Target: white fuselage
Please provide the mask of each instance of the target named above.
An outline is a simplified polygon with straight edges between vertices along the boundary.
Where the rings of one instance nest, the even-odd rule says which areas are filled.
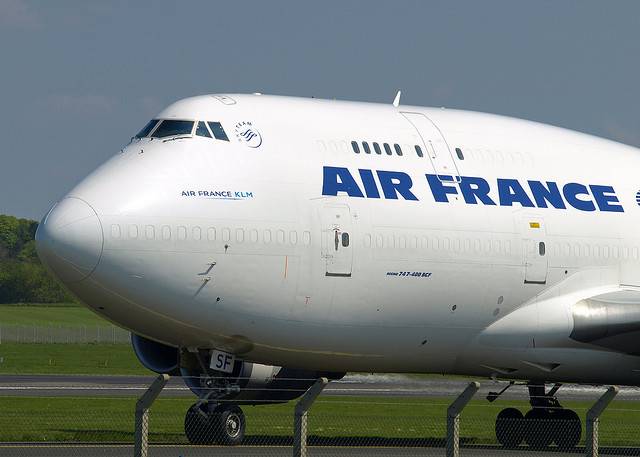
[[[245,361],[320,370],[394,372],[431,372],[557,381],[640,384],[640,361],[631,350],[612,349],[571,339],[576,303],[597,296],[622,305],[632,315],[640,304],[640,209],[638,203],[640,155],[637,149],[578,133],[526,121],[465,111],[253,95],[200,96],[178,102],[159,114],[157,118],[220,122],[230,142],[193,134],[163,138],[137,138],[69,192],[43,221],[38,236],[42,257],[67,288],[93,310],[133,332],[173,346],[221,349]],[[71,237],[57,233],[81,220]]]

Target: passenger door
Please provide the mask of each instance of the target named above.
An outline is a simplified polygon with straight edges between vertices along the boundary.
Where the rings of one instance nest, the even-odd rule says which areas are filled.
[[[351,216],[350,209],[347,205],[341,204],[328,204],[322,207],[321,212],[322,248],[322,255],[326,262],[326,276],[335,276],[350,277],[352,272],[353,250],[351,243]]]
[[[445,180],[441,176],[451,176],[455,182],[460,182],[461,179],[453,158],[451,151],[443,135],[434,123],[422,113],[400,112],[410,123],[416,130],[422,141],[422,145],[430,159],[436,173],[440,180]]]
[[[523,230],[523,239],[524,259],[525,273],[524,284],[546,284],[548,265],[548,259],[546,241],[546,231],[543,219],[540,217],[525,215],[522,220],[524,225]]]

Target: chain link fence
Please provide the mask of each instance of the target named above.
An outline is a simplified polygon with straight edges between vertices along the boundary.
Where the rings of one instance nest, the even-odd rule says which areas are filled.
[[[63,411],[13,409],[0,411],[0,455],[15,456],[82,456],[86,455],[133,456],[133,449],[135,412],[94,409]],[[445,456],[446,417],[386,416],[337,415],[315,414],[310,410],[308,417],[308,455],[337,456],[352,455]],[[246,434],[242,444],[235,446],[195,446],[189,444],[184,433],[184,411],[149,411],[149,456],[166,456],[257,455],[292,455],[293,435],[293,416],[289,414],[263,413],[260,407],[244,407],[246,418]],[[576,449],[564,450],[554,443],[531,447],[523,443],[505,448],[498,443],[495,433],[495,419],[462,416],[460,422],[460,456],[486,455],[491,456],[584,455],[585,431],[583,422],[581,437]],[[640,422],[600,420],[600,454],[640,455]],[[561,424],[536,422],[536,430],[540,433],[556,433]]]
[[[118,327],[111,325],[102,326],[100,325],[83,325],[79,326],[59,325],[30,325],[10,324],[2,323],[0,326],[0,343],[78,344],[131,344],[130,332]]]

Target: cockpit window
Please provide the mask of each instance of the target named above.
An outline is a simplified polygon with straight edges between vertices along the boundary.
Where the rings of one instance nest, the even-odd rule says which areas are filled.
[[[170,136],[183,135],[191,135],[192,130],[194,125],[194,121],[178,120],[163,120],[153,133],[151,137],[162,138]]]
[[[152,119],[134,138],[138,139],[145,138],[166,138],[172,136],[191,136],[194,129],[194,125],[196,126],[195,133],[196,136],[215,139],[229,142],[229,139],[225,131],[220,122],[206,121],[177,120],[175,119]]]
[[[229,140],[220,122],[208,122],[208,124],[214,136],[217,140],[229,141]]]
[[[134,137],[137,138],[142,138],[148,136],[149,134],[157,124],[160,121],[157,119],[153,119]]]
[[[206,138],[211,138],[211,134],[210,134],[208,129],[203,121],[199,121],[198,124],[196,131],[196,135],[199,136],[208,137]]]

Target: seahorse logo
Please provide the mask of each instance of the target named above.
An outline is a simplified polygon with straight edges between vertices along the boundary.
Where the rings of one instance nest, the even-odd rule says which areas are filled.
[[[260,132],[253,126],[251,122],[242,121],[235,125],[235,129],[236,137],[238,141],[243,143],[252,148],[258,148],[262,143],[262,138]]]

